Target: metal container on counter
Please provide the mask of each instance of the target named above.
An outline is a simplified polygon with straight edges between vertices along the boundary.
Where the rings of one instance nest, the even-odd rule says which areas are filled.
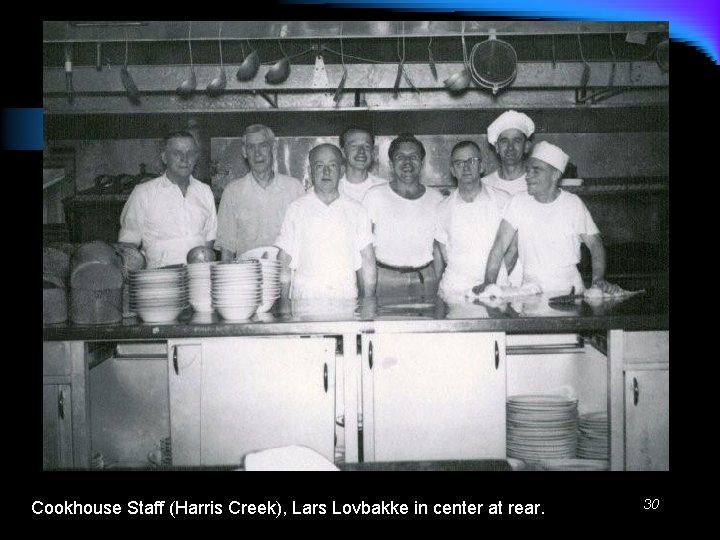
[[[69,315],[72,322],[78,324],[105,324],[121,322],[123,314],[123,259],[116,249],[103,242],[90,242],[79,247],[73,255],[71,262],[70,289],[70,304]]]

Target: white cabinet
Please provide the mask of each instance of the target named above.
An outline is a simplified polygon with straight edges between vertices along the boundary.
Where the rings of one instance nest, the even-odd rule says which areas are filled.
[[[634,365],[632,369],[626,369],[625,374],[625,470],[669,470],[669,371],[666,366],[647,366],[651,369],[637,369],[639,365]]]
[[[362,368],[363,451],[365,461],[436,460],[506,458],[506,382],[505,337],[503,333],[412,333],[363,335]]]
[[[244,455],[252,451],[294,444],[310,447],[332,461],[334,453],[335,395],[335,340],[327,338],[267,338],[242,337],[172,340],[168,343],[170,416],[173,465],[216,465],[241,464]]]

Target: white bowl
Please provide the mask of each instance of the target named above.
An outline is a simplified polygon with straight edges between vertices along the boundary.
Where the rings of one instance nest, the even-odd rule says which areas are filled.
[[[257,309],[257,305],[244,307],[239,307],[217,306],[216,308],[219,313],[224,319],[232,321],[237,320],[246,320],[251,318]]]
[[[176,319],[184,309],[184,307],[179,307],[175,308],[139,308],[134,310],[144,322],[151,323],[159,323],[170,322]]]
[[[210,301],[205,302],[201,301],[199,302],[191,300],[190,302],[192,307],[195,312],[206,313],[213,313],[214,309]]]

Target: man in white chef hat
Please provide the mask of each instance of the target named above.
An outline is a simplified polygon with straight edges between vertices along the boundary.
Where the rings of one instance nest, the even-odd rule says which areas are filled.
[[[499,159],[500,164],[499,168],[481,179],[483,185],[502,191],[512,196],[518,193],[526,192],[525,170],[526,160],[531,147],[531,138],[535,131],[534,121],[527,115],[511,109],[503,113],[488,126],[487,133],[488,142],[494,149]],[[517,261],[515,265],[509,267],[510,273],[508,279],[513,286],[519,286],[522,282],[522,261],[517,258],[517,247],[514,242],[511,246],[506,260]]]
[[[580,241],[585,242],[592,256],[592,286],[610,294],[621,291],[619,287],[605,280],[605,251],[600,233],[584,203],[577,195],[561,190],[557,185],[570,157],[559,147],[544,141],[536,144],[526,164],[527,192],[518,194],[512,198],[504,214],[487,262],[484,282],[472,289],[478,295],[487,286],[496,282],[505,253],[517,234],[520,259],[523,265],[523,284],[533,284],[540,287],[549,296],[569,294],[573,286],[577,295],[585,290],[577,265],[580,261]]]

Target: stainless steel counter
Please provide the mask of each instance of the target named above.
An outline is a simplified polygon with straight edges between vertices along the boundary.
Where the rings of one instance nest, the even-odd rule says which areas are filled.
[[[227,336],[423,332],[450,332],[501,331],[512,334],[556,332],[604,331],[612,329],[635,330],[665,330],[669,324],[667,289],[658,287],[636,296],[590,303],[582,299],[571,305],[551,306],[544,294],[505,301],[479,301],[450,304],[439,299],[401,298],[361,299],[343,302],[314,301],[278,302],[269,313],[257,314],[247,321],[231,322],[223,320],[218,314],[200,314],[188,309],[174,322],[163,324],[148,324],[137,318],[128,318],[117,324],[92,326],[68,323],[48,325],[43,328],[43,339],[47,341],[70,340],[98,341],[107,340],[161,339],[185,337],[223,337]]]

